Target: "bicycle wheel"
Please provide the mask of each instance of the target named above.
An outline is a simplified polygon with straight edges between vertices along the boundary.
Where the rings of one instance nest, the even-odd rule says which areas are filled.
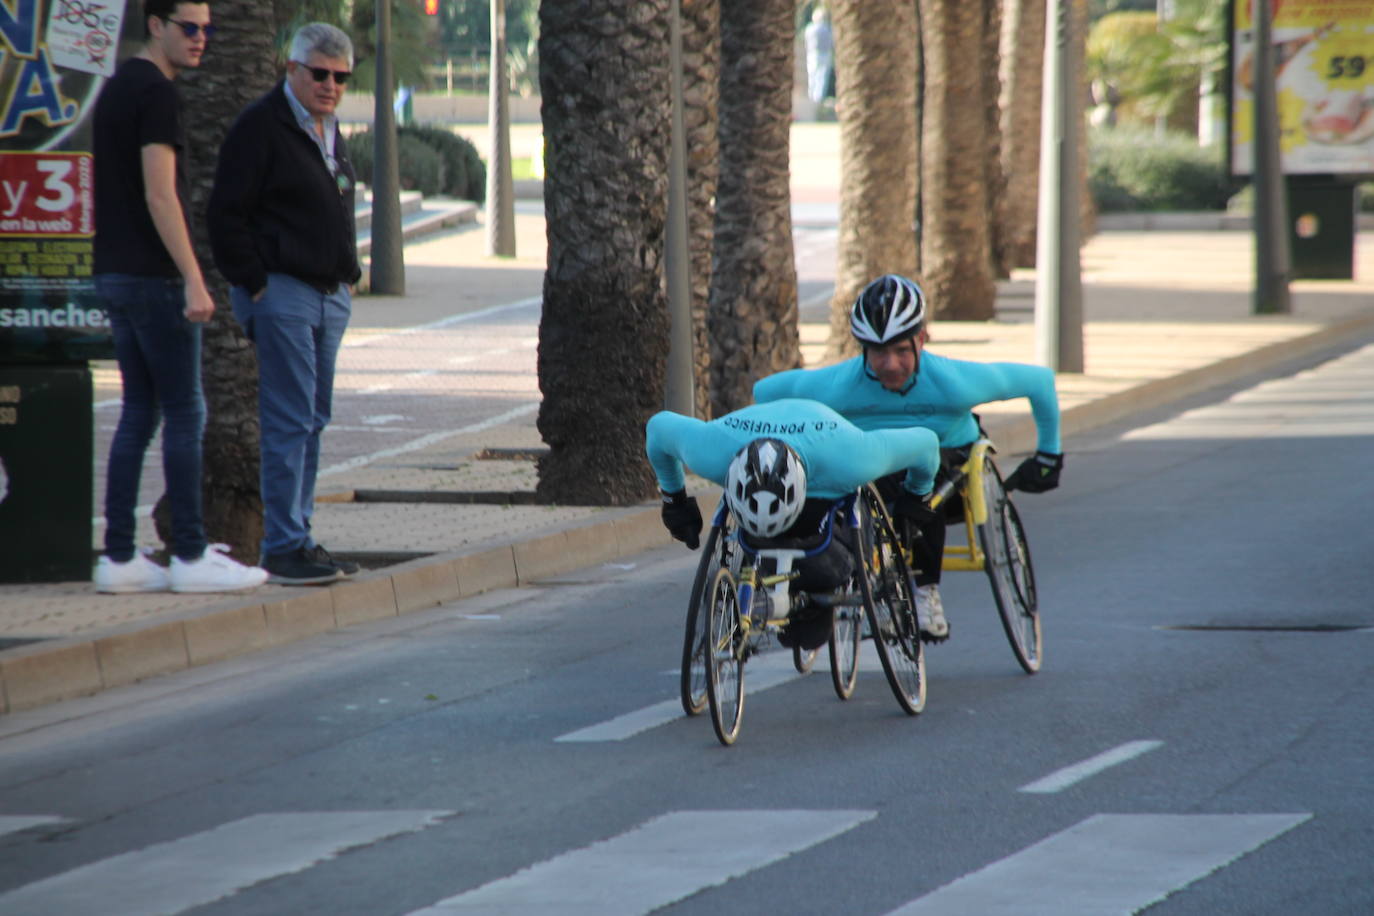
[[[991,457],[985,457],[981,482],[988,510],[987,522],[978,526],[978,534],[985,556],[985,570],[989,578],[1003,627],[1017,661],[1026,673],[1033,674],[1041,668],[1043,643],[1033,569],[1026,536],[1017,511],[1006,491]]]
[[[861,604],[842,604],[833,610],[832,629],[829,645],[829,652],[832,681],[837,696],[842,700],[847,700],[852,696],[856,685],[864,609]],[[857,596],[862,593],[856,582],[852,582],[848,596]]]
[[[891,689],[903,710],[913,716],[924,710],[926,698],[926,677],[923,645],[920,641],[910,574],[889,517],[876,491],[870,486],[864,490],[862,532],[864,571],[859,577],[861,590],[875,646]]]
[[[817,654],[817,650],[813,649],[803,649],[798,646],[793,646],[792,650],[794,669],[801,674],[807,674],[812,670]]]
[[[726,513],[721,526],[712,525],[708,532],[691,590],[684,632],[680,674],[680,699],[686,716],[695,716],[705,710],[708,702],[706,690],[706,621],[709,602],[709,588],[718,569],[728,568],[737,573],[739,568],[739,549],[734,539],[735,525],[734,517]]]
[[[739,597],[735,578],[728,569],[721,569],[716,574],[711,587],[707,629],[709,642],[706,671],[707,692],[714,730],[721,743],[727,746],[733,744],[739,733],[744,701],[743,673],[745,638],[741,620]]]

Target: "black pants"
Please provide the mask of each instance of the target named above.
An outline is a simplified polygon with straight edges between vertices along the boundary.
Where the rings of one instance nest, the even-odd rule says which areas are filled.
[[[826,549],[814,555],[798,559],[793,566],[799,575],[789,583],[791,592],[832,592],[844,587],[849,580],[855,567],[856,549],[853,545],[856,533],[848,524],[844,513],[836,513],[832,525],[830,542]],[[823,541],[825,520],[836,504],[833,500],[808,498],[798,521],[779,537],[760,542],[749,539],[750,547],[806,549],[819,545]],[[831,608],[808,606],[794,612],[787,627],[779,633],[779,642],[786,647],[799,646],[804,649],[817,649],[828,640],[831,629]],[[775,569],[763,568],[764,574],[771,574]],[[771,561],[765,561],[766,568],[772,566]]]

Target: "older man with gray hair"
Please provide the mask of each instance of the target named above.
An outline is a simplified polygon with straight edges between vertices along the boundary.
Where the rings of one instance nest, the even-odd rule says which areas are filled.
[[[342,30],[322,22],[302,26],[293,36],[284,80],[241,112],[222,145],[207,215],[215,263],[230,283],[233,313],[256,346],[259,369],[259,409],[261,425],[261,486],[265,526],[261,554],[271,582],[286,585],[325,584],[356,571],[356,565],[335,558],[312,537],[311,524],[322,431],[330,420],[336,356],[351,313],[351,285],[361,277],[354,219],[354,173],[335,113],[353,66],[353,44]]]

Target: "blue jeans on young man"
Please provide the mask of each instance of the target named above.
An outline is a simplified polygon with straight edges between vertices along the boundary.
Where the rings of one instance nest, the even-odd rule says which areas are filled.
[[[186,319],[184,285],[180,279],[102,273],[94,279],[110,320],[123,389],[121,412],[109,453],[105,502],[107,555],[115,562],[127,562],[135,556],[136,508],[145,454],[161,420],[163,424],[162,451],[165,490],[171,513],[173,553],[183,560],[195,560],[203,554],[207,544],[202,515],[202,444],[206,412],[201,383],[201,325]]]
[[[264,508],[264,537],[261,550],[264,557],[315,546],[311,528],[321,435],[331,416],[336,357],[351,314],[351,296],[346,285],[326,293],[296,278],[281,273],[270,273],[265,291],[256,303],[241,286],[230,289],[233,312],[249,338],[255,342],[259,369],[259,400],[261,456],[261,492]]]

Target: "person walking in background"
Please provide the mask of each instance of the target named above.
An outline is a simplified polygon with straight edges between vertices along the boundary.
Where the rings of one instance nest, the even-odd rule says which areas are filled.
[[[354,220],[355,176],[335,112],[353,67],[353,43],[342,30],[322,22],[301,26],[291,41],[285,78],[240,114],[223,142],[208,212],[215,263],[231,284],[231,307],[249,339],[255,343],[259,369],[259,408],[261,431],[261,491],[266,519],[261,561],[273,582],[286,585],[324,584],[353,573],[357,565],[331,556],[312,536],[311,525],[322,432],[330,420],[336,356],[351,314],[351,286],[361,277]]]
[[[811,21],[804,30],[804,39],[808,80],[808,96],[813,103],[819,104],[834,94],[832,82],[833,64],[833,35],[828,14],[824,7],[818,4],[813,11]]]
[[[107,465],[105,554],[99,558],[94,574],[97,591],[108,593],[159,591],[194,592],[234,591],[262,585],[265,571],[241,565],[227,555],[228,546],[208,544],[202,517],[202,456],[205,408],[201,384],[201,328],[215,309],[193,250],[183,204],[187,197],[182,162],[183,138],[179,100],[173,81],[181,70],[198,66],[214,29],[207,3],[148,0],[144,6],[145,43],[139,53],[122,63],[97,100],[93,131],[95,195],[94,281],[108,313],[122,382],[122,406]],[[172,527],[170,571],[135,550],[135,512],[146,449],[163,418],[163,471]]]

